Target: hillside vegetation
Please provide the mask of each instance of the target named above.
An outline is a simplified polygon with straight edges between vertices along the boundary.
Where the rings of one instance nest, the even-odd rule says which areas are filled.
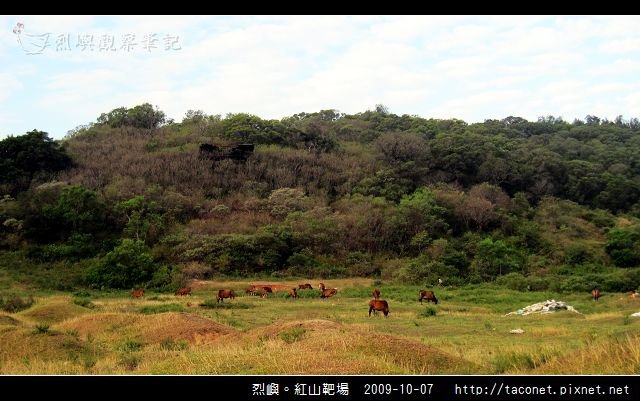
[[[586,291],[597,285],[602,291],[621,292],[637,289],[640,284],[640,126],[637,119],[609,121],[592,116],[569,123],[550,115],[531,122],[515,116],[476,124],[392,114],[383,106],[350,116],[334,110],[298,114],[279,120],[266,120],[250,114],[211,115],[191,110],[180,123],[167,120],[163,112],[146,104],[104,113],[95,122],[71,131],[63,141],[52,141],[45,132],[35,131],[0,141],[0,292],[26,293],[31,289],[75,290],[142,287],[171,292],[192,280],[219,277],[365,277],[403,284],[433,285],[439,278],[453,286],[494,281],[513,290]],[[200,152],[200,145],[232,146],[245,142],[256,146],[246,160],[213,159]]]

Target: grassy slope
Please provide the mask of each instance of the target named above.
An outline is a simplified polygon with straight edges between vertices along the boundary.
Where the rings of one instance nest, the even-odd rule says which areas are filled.
[[[391,309],[389,318],[367,316],[372,281],[363,279],[324,280],[327,287],[339,287],[338,296],[324,300],[311,296],[316,292],[302,292],[301,299],[291,300],[282,292],[265,299],[244,295],[248,281],[198,282],[191,297],[179,297],[163,294],[148,294],[145,299],[130,299],[127,293],[91,296],[92,309],[76,305],[72,296],[61,294],[43,294],[30,309],[13,314],[0,314],[0,374],[147,374],[494,374],[608,374],[640,372],[640,339],[637,334],[640,321],[626,316],[640,309],[640,300],[633,300],[622,294],[606,294],[596,303],[586,294],[523,293],[488,287],[435,290],[441,303],[421,306],[417,301],[417,286],[379,286]],[[563,300],[577,309],[581,314],[565,311],[545,315],[503,316],[508,313],[533,303],[553,298]],[[217,288],[234,288],[239,297],[222,305],[212,302]],[[316,288],[319,279],[282,282],[288,286],[308,281]],[[524,335],[509,334],[515,327],[525,330]],[[434,307],[437,315],[427,317],[424,311]],[[594,367],[591,360],[608,360]],[[323,355],[321,362],[308,355]],[[214,307],[201,307],[206,300]]]

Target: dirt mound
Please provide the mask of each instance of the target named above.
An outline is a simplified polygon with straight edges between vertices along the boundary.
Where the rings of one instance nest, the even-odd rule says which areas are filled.
[[[60,300],[53,300],[44,304],[35,306],[25,311],[20,313],[20,316],[39,322],[44,323],[51,324],[63,321],[89,312],[89,310],[73,303],[66,299]]]
[[[252,336],[266,336],[273,337],[297,327],[301,327],[310,332],[314,332],[336,330],[340,328],[340,324],[332,321],[319,319],[315,319],[313,320],[297,320],[275,323],[264,327],[260,327],[247,332],[247,335]]]
[[[10,316],[6,315],[0,315],[0,326],[4,325],[11,326],[17,326],[22,324],[22,322]]]
[[[359,345],[353,346],[353,351],[360,352],[371,357],[380,358],[389,363],[420,374],[450,374],[469,373],[480,374],[489,372],[485,369],[457,356],[449,354],[434,347],[415,340],[395,336],[376,334],[362,334],[355,335],[354,342]]]
[[[148,316],[140,323],[140,327],[142,335],[145,341],[152,342],[160,342],[167,339],[191,341],[197,343],[203,343],[237,331],[230,327],[196,315],[185,313],[164,313],[159,315]]]
[[[76,330],[82,336],[97,336],[103,334],[134,338],[146,344],[158,343],[168,339],[188,341],[198,343],[206,342],[237,331],[230,327],[199,316],[187,313],[165,313],[150,315],[146,315],[115,313],[105,313],[88,316],[84,316],[61,324],[59,328],[64,329]]]
[[[331,321],[319,319],[315,320],[297,320],[278,323],[248,331],[243,337],[261,341],[267,340],[276,342],[269,346],[271,356],[279,361],[276,355],[277,343],[283,341],[288,344],[281,350],[288,355],[286,364],[273,367],[274,371],[301,374],[375,374],[380,371],[417,374],[490,373],[485,369],[457,356],[451,355],[436,348],[418,341],[396,336],[378,334],[344,325]],[[308,363],[308,355],[321,355],[320,359],[313,364]],[[301,332],[293,333],[297,328],[302,328]]]
[[[69,351],[82,349],[82,344],[78,339],[63,333],[52,331],[47,333],[37,334],[32,327],[20,327],[15,330],[0,333],[0,344],[5,344],[8,346],[0,346],[0,374],[4,373],[2,367],[6,361],[14,361],[23,359],[28,360],[32,358],[44,361],[57,360],[63,358]]]

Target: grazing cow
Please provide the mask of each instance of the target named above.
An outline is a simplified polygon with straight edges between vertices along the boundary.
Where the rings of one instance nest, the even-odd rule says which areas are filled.
[[[319,289],[322,291],[324,291],[326,288],[324,284],[325,283],[320,282],[322,283],[319,283]]]
[[[591,293],[592,297],[594,301],[597,301],[601,295],[599,290],[596,288],[594,288]]]
[[[145,290],[141,288],[142,289],[133,290],[131,294],[131,297],[138,298],[144,297],[145,293]]]
[[[235,298],[235,294],[233,290],[231,289],[222,289],[218,291],[217,302],[223,302],[224,297],[225,298],[233,299]]]
[[[177,296],[191,295],[191,287],[182,287],[184,288],[180,288],[175,294]]]
[[[298,287],[298,289],[313,289],[312,285],[308,283],[304,284],[300,284]]]
[[[268,286],[265,286],[261,287],[256,287],[256,293],[262,297],[262,298],[266,298],[268,294],[273,292],[272,288]]]
[[[438,299],[436,297],[433,291],[429,291],[421,290],[419,292],[419,300],[422,305],[422,299],[426,299],[427,302],[432,302],[436,305],[438,303]]]
[[[256,295],[257,291],[257,286],[253,285],[251,285],[247,288],[246,292],[247,294],[252,295]]]
[[[386,300],[380,300],[374,299],[376,300],[370,300],[369,303],[369,317],[370,317],[373,310],[374,314],[378,311],[382,311],[383,312],[385,317],[388,317],[389,312],[389,308],[388,304]]]
[[[323,290],[321,295],[320,296],[322,299],[330,297],[336,294],[337,292],[337,288],[334,288],[330,289],[325,289]]]
[[[374,289],[372,293],[373,298],[375,299],[379,299],[380,297],[380,291],[378,289]]]
[[[292,288],[290,291],[290,294],[291,298],[297,298],[297,293],[296,288]]]
[[[636,290],[635,290],[630,293],[630,297],[633,299],[638,298],[640,298],[640,293]]]

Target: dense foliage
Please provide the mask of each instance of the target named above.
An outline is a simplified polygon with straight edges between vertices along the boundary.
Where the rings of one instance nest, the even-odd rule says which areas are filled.
[[[498,280],[515,288],[588,290],[596,284],[604,289],[629,290],[640,286],[640,125],[637,119],[608,121],[591,115],[571,123],[550,115],[531,122],[517,116],[471,124],[456,119],[444,120],[392,114],[383,106],[350,116],[330,109],[270,121],[245,113],[222,116],[190,110],[180,124],[166,120],[164,113],[146,104],[102,114],[95,123],[75,129],[59,145],[37,131],[0,141],[2,156],[1,188],[6,195],[0,203],[0,245],[5,252],[24,253],[31,260],[75,261],[85,270],[83,283],[101,287],[164,286],[213,275],[373,276],[388,280],[432,284],[440,278],[451,284]],[[224,146],[254,142],[256,149],[247,161],[213,160],[199,157],[198,148],[203,142]]]

